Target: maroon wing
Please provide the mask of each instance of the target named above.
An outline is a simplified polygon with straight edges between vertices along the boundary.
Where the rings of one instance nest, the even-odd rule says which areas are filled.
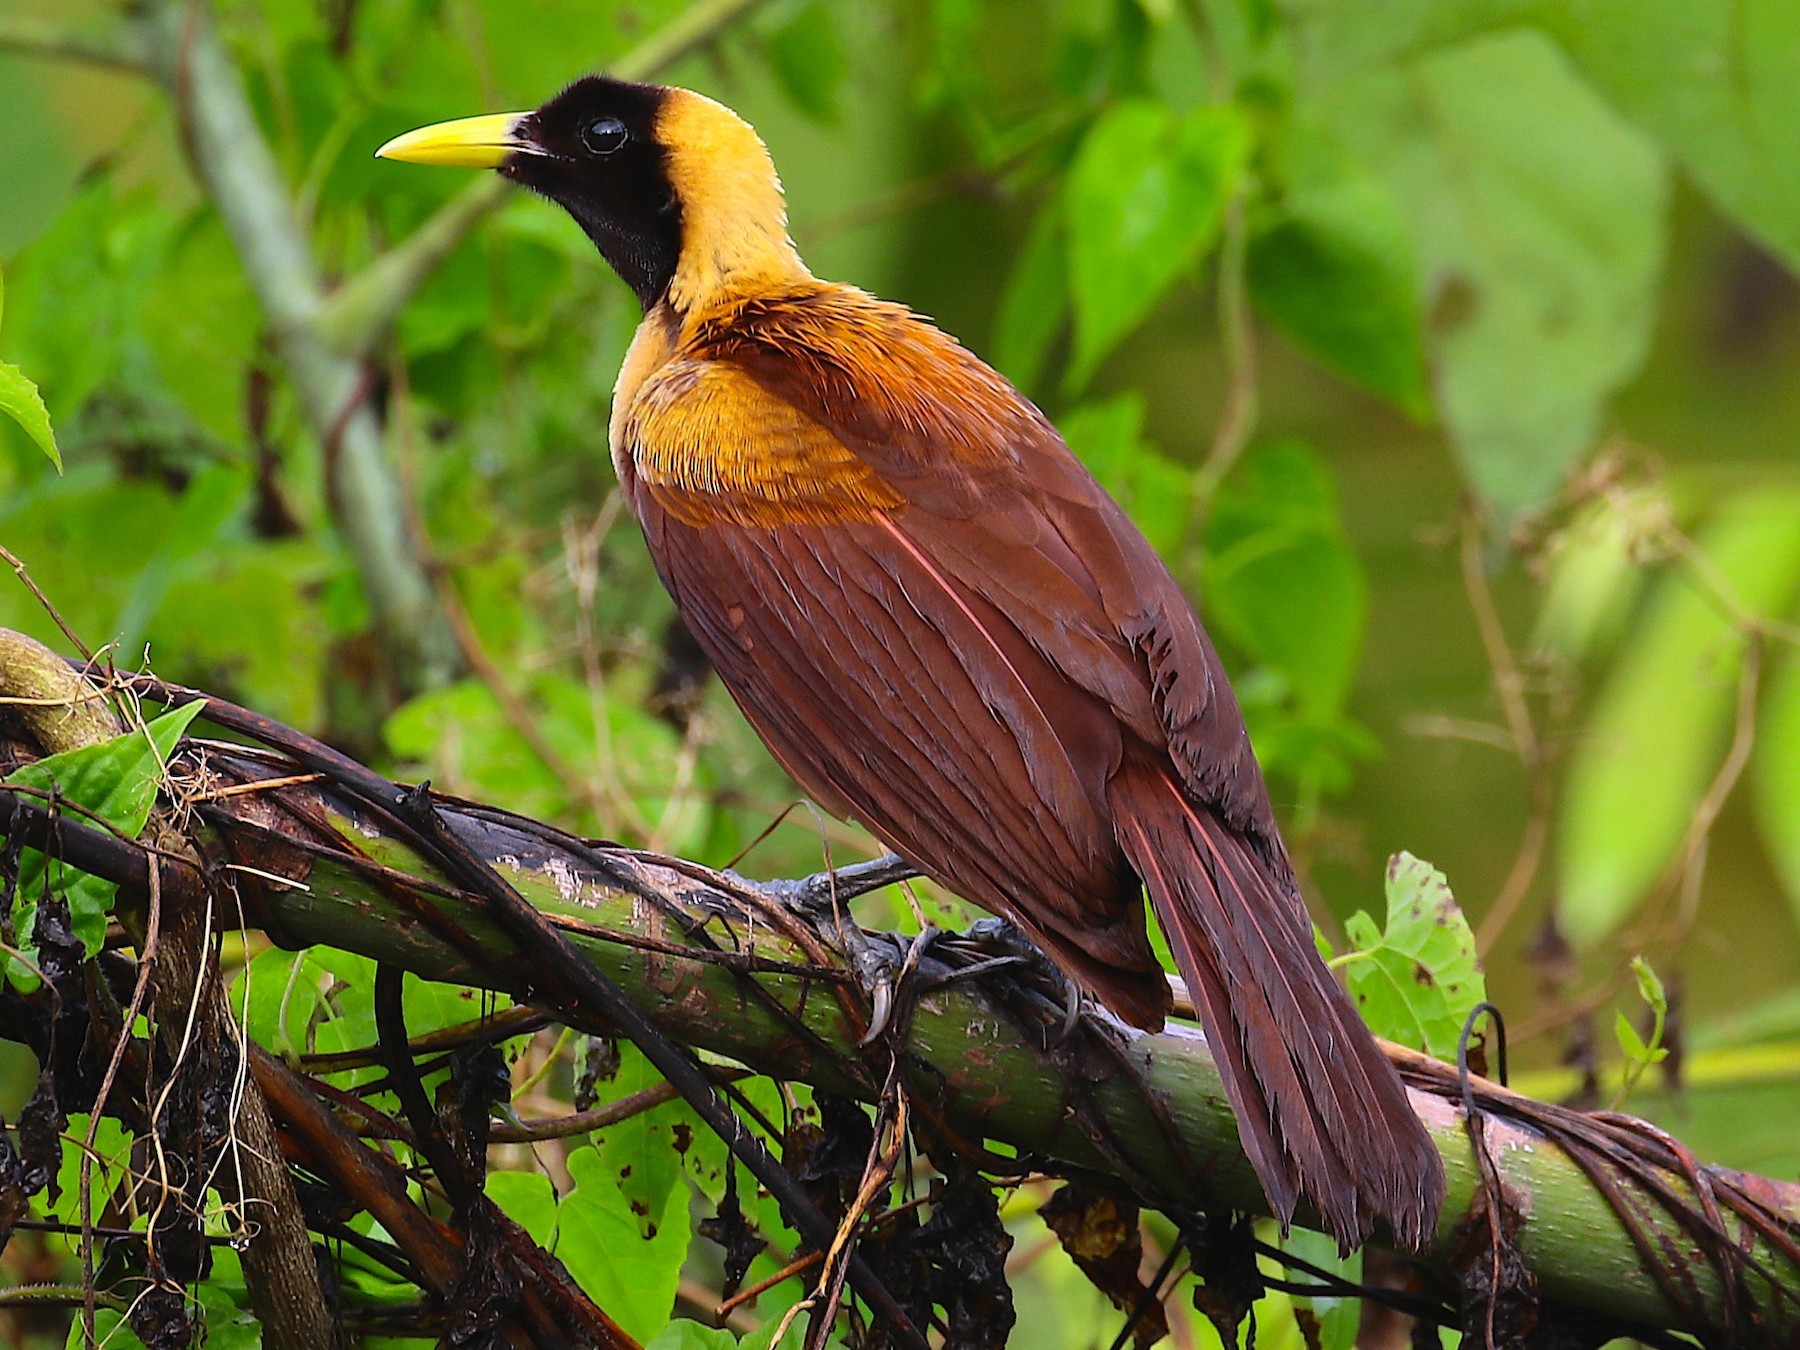
[[[1142,930],[1140,879],[1148,889],[1207,1027],[1245,1145],[1278,1216],[1286,1222],[1304,1196],[1342,1240],[1359,1243],[1382,1218],[1409,1247],[1427,1239],[1442,1192],[1441,1166],[1393,1071],[1320,961],[1234,698],[1199,621],[1155,552],[1037,412],[993,372],[924,322],[839,290],[746,316],[702,357],[748,375],[787,419],[795,409],[883,490],[836,494],[842,511],[787,520],[706,494],[705,481],[636,483],[632,490],[662,576],[741,707],[786,768],[827,807],[856,817],[926,873],[1021,925],[1116,1012],[1144,1026],[1159,1024],[1168,995]]]

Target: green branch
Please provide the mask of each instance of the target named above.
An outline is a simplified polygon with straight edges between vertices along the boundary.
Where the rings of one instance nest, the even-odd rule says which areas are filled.
[[[104,67],[135,74],[147,73],[148,57],[143,44],[133,29],[120,25],[99,29],[78,28],[28,16],[0,16],[0,52],[46,59],[63,60]]]
[[[313,432],[324,445],[331,499],[399,686],[410,692],[444,683],[461,668],[452,628],[439,606],[396,474],[386,454],[380,421],[369,400],[370,378],[362,364],[329,349],[311,325],[323,299],[318,270],[271,150],[248,101],[240,73],[222,44],[208,4],[150,0],[139,26],[152,69],[175,105],[193,169],[225,225]]]

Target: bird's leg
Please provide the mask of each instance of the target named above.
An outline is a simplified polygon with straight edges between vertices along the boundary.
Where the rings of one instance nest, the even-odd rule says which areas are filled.
[[[889,854],[877,859],[817,873],[801,879],[749,883],[822,929],[836,933],[837,940],[872,1007],[871,1025],[860,1044],[869,1044],[885,1030],[891,1017],[897,980],[907,964],[915,963],[912,953],[925,936],[911,941],[900,968],[886,952],[879,949],[845,911],[848,901],[919,874],[899,855]]]

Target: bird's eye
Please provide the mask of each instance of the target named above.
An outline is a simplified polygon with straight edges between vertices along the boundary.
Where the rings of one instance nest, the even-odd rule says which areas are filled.
[[[585,148],[592,154],[603,156],[610,155],[621,149],[629,139],[628,130],[619,119],[609,117],[596,120],[582,129],[580,137]]]

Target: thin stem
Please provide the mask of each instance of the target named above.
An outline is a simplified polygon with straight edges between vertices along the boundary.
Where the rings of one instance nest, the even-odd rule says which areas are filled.
[[[1208,454],[1196,477],[1194,527],[1202,523],[1220,483],[1240,457],[1254,431],[1260,412],[1257,353],[1247,292],[1246,267],[1248,232],[1244,194],[1240,192],[1227,204],[1223,224],[1218,274],[1218,316],[1221,344],[1228,372],[1228,386]]]
[[[1543,746],[1526,697],[1524,680],[1493,598],[1483,563],[1483,531],[1477,514],[1472,508],[1464,512],[1459,557],[1466,596],[1486,654],[1513,748],[1525,770],[1530,787],[1531,810],[1513,866],[1477,931],[1478,950],[1486,953],[1502,935],[1527,895],[1541,866],[1548,837],[1553,791]]]

